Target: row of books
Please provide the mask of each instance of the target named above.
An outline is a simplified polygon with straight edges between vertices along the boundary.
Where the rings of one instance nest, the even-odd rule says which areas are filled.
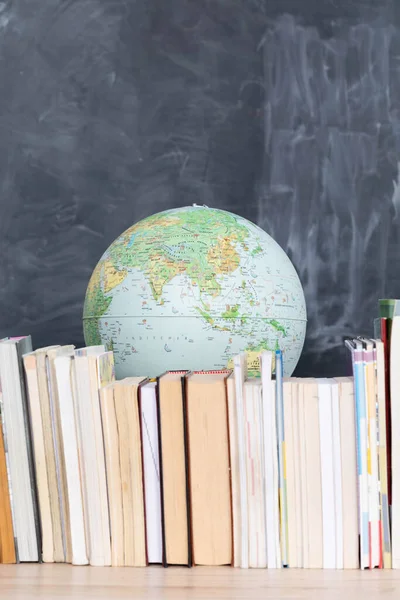
[[[375,340],[359,339],[346,341],[351,351],[354,376],[331,379],[283,378],[282,352],[263,352],[260,357],[261,378],[248,378],[245,354],[234,357],[234,370],[201,372],[173,371],[152,379],[137,377],[115,381],[113,353],[100,346],[76,349],[72,346],[51,346],[33,351],[31,337],[0,340],[1,423],[0,438],[0,562],[9,563],[23,561],[66,562],[78,565],[114,566],[177,565],[231,565],[244,568],[346,568],[399,567],[397,554],[400,543],[400,512],[395,504],[400,488],[400,465],[390,435],[390,427],[400,427],[400,415],[393,399],[400,391],[400,379],[394,367],[400,350],[400,316],[380,319]]]

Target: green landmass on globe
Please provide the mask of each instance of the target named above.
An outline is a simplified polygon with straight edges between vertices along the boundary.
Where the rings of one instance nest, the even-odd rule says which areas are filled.
[[[115,352],[116,372],[119,377],[141,375],[155,376],[168,369],[216,369],[230,366],[232,355],[245,351],[253,358],[266,349],[273,350],[278,347],[283,350],[285,375],[291,374],[299,358],[304,341],[306,325],[306,311],[303,290],[294,267],[280,246],[264,231],[246,219],[225,211],[204,207],[195,206],[165,211],[151,216],[130,227],[107,249],[94,270],[86,294],[83,320],[86,345],[104,344]]]

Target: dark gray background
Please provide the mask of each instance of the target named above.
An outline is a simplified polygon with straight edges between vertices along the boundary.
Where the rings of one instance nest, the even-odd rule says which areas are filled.
[[[35,347],[56,342],[83,344],[81,317],[85,289],[95,264],[112,240],[134,222],[156,211],[196,203],[231,210],[260,224],[279,242],[293,260],[305,288],[309,319],[307,343],[296,373],[300,375],[337,375],[347,371],[342,336],[371,333],[379,296],[400,296],[399,223],[400,211],[400,3],[396,0],[19,0],[0,3],[0,336],[32,333]]]

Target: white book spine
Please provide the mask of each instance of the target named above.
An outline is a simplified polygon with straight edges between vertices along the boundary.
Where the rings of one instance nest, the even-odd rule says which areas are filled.
[[[272,379],[272,352],[263,352],[261,356],[261,370],[263,401],[263,428],[264,462],[265,473],[264,477],[265,497],[265,510],[267,541],[267,558],[268,568],[281,568],[279,533],[278,468],[277,445],[275,410],[275,388]]]
[[[78,426],[80,430],[78,436],[81,444],[82,470],[82,484],[84,499],[85,516],[87,520],[86,525],[88,532],[88,545],[89,561],[92,566],[108,566],[103,547],[103,533],[101,523],[101,505],[99,492],[100,488],[96,458],[96,447],[93,416],[92,412],[87,357],[76,355],[74,361],[76,376],[76,388],[77,392],[76,403],[78,418]]]
[[[10,475],[12,486],[12,496],[14,523],[15,528],[14,535],[17,541],[18,560],[22,562],[37,562],[39,558],[35,520],[35,514],[32,495],[28,449],[28,443],[26,439],[25,429],[24,406],[22,385],[18,354],[16,344],[0,343],[0,373],[3,399],[4,417],[6,425]]]
[[[246,465],[246,454],[245,431],[244,429],[246,421],[243,398],[244,394],[244,384],[246,367],[245,365],[246,357],[242,354],[234,357],[234,370],[237,414],[237,436],[239,459],[240,500],[241,510],[241,568],[249,568],[249,540],[248,517],[247,482]]]
[[[141,394],[141,417],[143,441],[144,486],[145,496],[146,518],[146,531],[148,563],[162,563],[162,527],[161,504],[160,477],[160,467],[158,441],[158,430],[155,386],[143,386]]]
[[[44,437],[40,403],[37,373],[36,368],[26,368],[25,362],[25,369],[27,385],[27,393],[32,425],[32,438],[34,454],[34,459],[40,516],[42,524],[42,559],[44,563],[54,563],[54,547],[49,488],[46,464],[46,456],[44,444]]]
[[[281,544],[282,562],[284,566],[288,566],[288,519],[287,496],[287,490],[286,471],[285,467],[286,461],[285,438],[284,417],[283,382],[283,360],[282,353],[279,349],[276,353],[276,401],[278,456],[279,489],[280,505],[281,509],[280,514],[280,534]]]
[[[335,512],[336,526],[336,569],[343,569],[343,511],[342,488],[341,450],[340,427],[339,398],[339,385],[335,382],[331,382],[332,414],[332,426],[333,448],[333,463]]]
[[[392,519],[392,569],[400,569],[400,436],[398,433],[400,430],[400,332],[400,316],[395,316],[392,323],[390,357],[390,382],[391,404],[392,449],[392,511],[391,515]]]
[[[331,387],[328,380],[318,380],[320,435],[321,463],[322,510],[323,518],[323,567],[326,569],[334,569],[336,566],[336,533],[334,496],[335,498],[334,481],[332,419]]]
[[[72,565],[88,565],[85,530],[84,513],[78,449],[77,429],[74,408],[72,380],[72,358],[64,356],[55,358],[55,366],[59,399],[59,408],[64,451],[64,456],[67,484],[67,491],[70,520],[70,528],[72,555]]]

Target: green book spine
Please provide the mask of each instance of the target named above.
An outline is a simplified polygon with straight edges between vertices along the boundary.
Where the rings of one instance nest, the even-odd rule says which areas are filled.
[[[400,299],[379,299],[379,313],[380,317],[384,318],[393,319],[394,316],[400,315]]]

